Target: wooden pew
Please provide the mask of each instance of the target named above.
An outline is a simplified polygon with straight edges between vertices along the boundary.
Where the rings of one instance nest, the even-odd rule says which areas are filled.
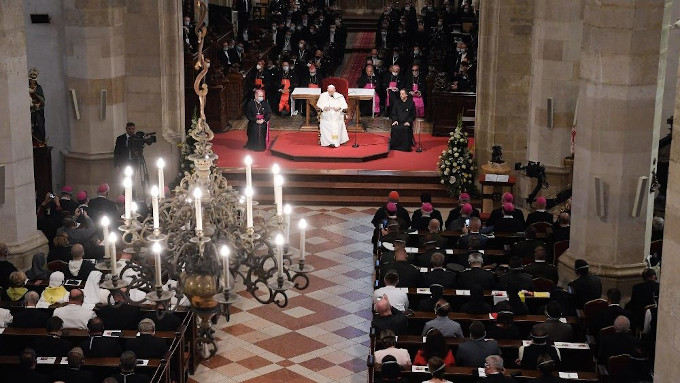
[[[446,367],[445,379],[457,382],[473,382],[479,380],[478,372],[477,368],[461,366]],[[505,369],[505,375],[514,377],[517,380],[522,382],[527,381],[531,381],[539,377],[540,373],[536,370],[512,369]],[[406,378],[406,382],[422,382],[432,377],[428,372],[419,372],[405,371],[401,374]],[[587,382],[595,382],[599,381],[598,375],[593,372],[578,372],[578,378],[570,381]],[[369,382],[380,376],[380,366],[369,367]],[[554,375],[559,375],[556,371]]]

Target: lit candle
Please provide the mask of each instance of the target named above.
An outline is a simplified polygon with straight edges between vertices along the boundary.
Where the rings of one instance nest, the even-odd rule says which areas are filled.
[[[157,161],[158,175],[159,195],[160,199],[165,198],[164,171],[165,161],[161,158],[160,157]]]
[[[229,264],[229,260],[230,250],[228,246],[224,245],[220,248],[220,253],[223,258],[223,277],[225,285],[225,291],[229,290],[230,281]]]
[[[253,161],[251,156],[247,155],[244,160],[244,162],[246,166],[246,186],[248,187],[252,187],[252,165]]]
[[[246,201],[246,212],[247,222],[246,227],[251,228],[253,227],[253,197],[254,191],[252,187],[246,187],[245,191]]]
[[[113,276],[117,275],[116,254],[116,245],[117,237],[115,233],[111,231],[108,238],[109,244],[111,247],[111,259],[110,257],[111,263],[111,275]]]
[[[272,174],[275,176],[279,174],[280,172],[280,167],[279,165],[275,163],[272,167]]]
[[[277,234],[275,238],[275,242],[277,247],[277,255],[278,273],[278,277],[282,277],[283,275],[283,251],[284,239],[282,235],[281,234]]]
[[[290,220],[292,211],[292,207],[288,204],[286,204],[283,209],[283,211],[285,218],[285,243],[289,245],[290,235]]]
[[[131,204],[131,211],[133,215],[137,212],[138,208],[137,203],[133,201]]]
[[[103,216],[100,221],[100,223],[103,228],[104,249],[105,251],[105,258],[109,258],[110,256],[110,249],[106,242],[109,236],[109,226],[110,222],[108,217],[107,216]]]
[[[198,232],[202,232],[203,229],[202,224],[202,209],[201,204],[202,192],[200,188],[196,187],[193,193],[195,201],[195,207],[196,213],[195,211],[196,219],[196,230],[198,236]]]
[[[274,188],[275,202],[278,216],[283,216],[282,193],[282,186],[284,182],[283,176],[279,175],[276,175],[274,181]]]
[[[299,222],[298,226],[300,230],[300,249],[301,259],[305,261],[305,244],[306,240],[305,239],[306,233],[307,223],[305,219],[301,219]]]
[[[123,182],[125,197],[125,219],[130,219],[131,217],[132,192],[132,181],[130,177],[125,177]]]
[[[155,271],[156,287],[159,288],[162,286],[161,274],[161,256],[162,248],[160,242],[154,242],[152,246],[152,250],[155,256]]]
[[[153,226],[154,230],[159,229],[159,189],[156,185],[151,188],[152,202],[153,222]]]

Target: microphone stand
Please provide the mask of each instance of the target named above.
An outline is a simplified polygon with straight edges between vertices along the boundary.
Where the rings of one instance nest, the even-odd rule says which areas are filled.
[[[353,143],[352,147],[354,148],[358,148],[360,146],[357,141],[358,132],[355,131],[354,145]]]
[[[418,142],[418,146],[416,150],[417,153],[423,152],[423,149],[421,137],[422,125],[422,121],[421,123],[418,130],[418,135],[419,139]]]

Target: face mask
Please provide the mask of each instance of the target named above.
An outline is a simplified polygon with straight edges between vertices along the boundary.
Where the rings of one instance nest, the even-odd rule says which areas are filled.
[[[228,51],[229,47],[224,47],[223,50],[225,53]]]
[[[312,76],[316,75],[316,71],[310,71],[310,75]]]
[[[333,33],[335,32],[335,28],[330,28],[330,32]]]
[[[299,48],[302,49],[304,49],[304,45],[303,44],[299,44]]]
[[[319,22],[322,23],[324,22],[324,19],[323,18],[319,18]]]
[[[261,97],[257,97],[257,101],[260,102],[261,102],[265,99],[264,98],[260,96]]]
[[[414,54],[417,55],[421,54],[420,53],[419,50],[414,50]]]
[[[443,25],[442,21],[441,23],[440,21],[437,25],[439,26],[437,27],[442,27]]]
[[[189,26],[190,24],[190,22],[186,21],[184,23],[185,26]]]
[[[243,51],[244,48],[241,46],[237,46],[237,48],[239,51]]]
[[[410,6],[406,6],[405,9],[406,11],[410,11]]]
[[[256,64],[256,69],[259,70],[263,69],[262,68],[262,66],[258,64],[257,66]]]
[[[392,72],[393,77],[394,76],[396,76],[400,73],[398,72]]]
[[[286,39],[290,39],[291,37],[292,36],[287,34],[286,37]]]
[[[299,24],[296,28],[297,30],[301,30],[302,28],[301,24],[300,26]]]
[[[276,31],[277,27],[276,26],[272,26],[272,30],[275,31]]]
[[[430,10],[430,11],[434,8],[430,5],[427,6],[428,10]]]
[[[283,69],[284,71],[288,71],[289,69],[289,67],[288,66],[284,66]]]

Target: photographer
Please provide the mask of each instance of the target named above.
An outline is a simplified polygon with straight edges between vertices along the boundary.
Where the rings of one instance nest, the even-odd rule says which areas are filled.
[[[135,134],[136,125],[132,122],[128,122],[126,126],[126,133],[117,137],[114,150],[114,167],[121,172],[127,165],[133,166],[138,158],[133,158],[132,147],[132,141]]]
[[[156,137],[154,133],[135,132],[137,126],[132,122],[126,123],[126,133],[117,137],[114,150],[114,166],[121,177],[123,172],[127,166],[131,166],[134,172],[133,179],[133,191],[142,190],[148,180],[148,174],[143,152],[145,145],[150,145],[156,142]]]

